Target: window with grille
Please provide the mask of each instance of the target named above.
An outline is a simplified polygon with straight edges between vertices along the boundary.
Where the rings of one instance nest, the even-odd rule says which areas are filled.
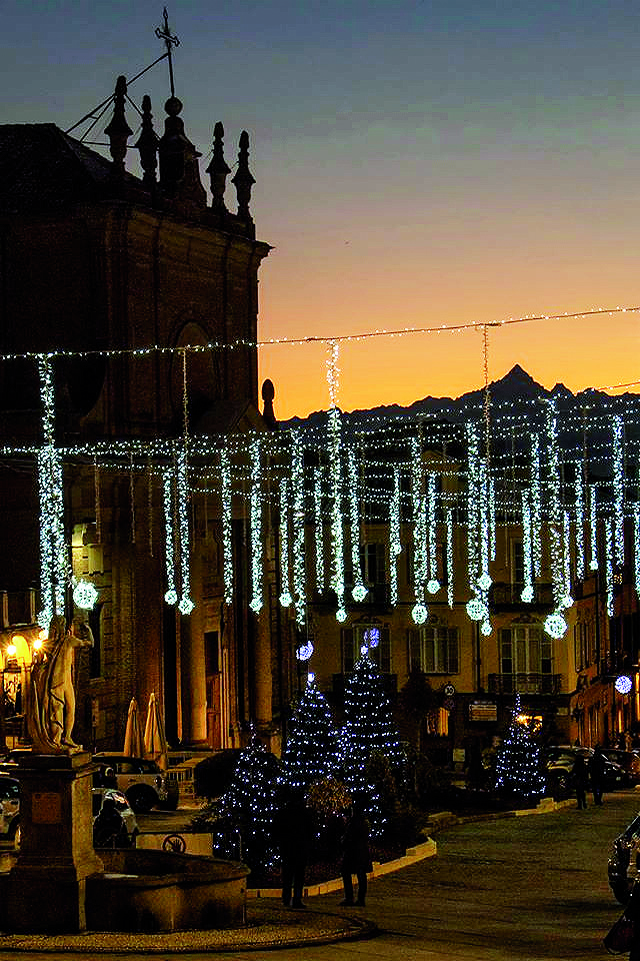
[[[550,637],[544,633],[539,625],[515,625],[511,628],[500,630],[500,661],[502,674],[552,674],[552,642]]]
[[[409,669],[418,669],[428,674],[457,674],[459,670],[459,644],[458,629],[454,627],[440,626],[428,626],[422,628],[409,630]]]

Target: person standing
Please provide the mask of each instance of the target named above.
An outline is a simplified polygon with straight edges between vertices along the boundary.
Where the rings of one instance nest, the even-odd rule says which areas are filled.
[[[586,793],[588,785],[588,772],[584,756],[579,753],[576,756],[572,774],[575,787],[578,809],[586,809],[587,805],[586,798]]]
[[[342,874],[344,890],[344,899],[341,903],[342,906],[365,906],[365,902],[367,887],[367,872],[372,870],[369,847],[369,826],[360,802],[355,802],[342,839],[343,850],[342,867]],[[355,873],[357,878],[358,888],[357,902],[354,902],[354,894],[352,877]]]
[[[602,798],[604,786],[605,768],[605,758],[598,743],[595,748],[589,762],[589,774],[593,796],[594,804],[598,805],[602,805]]]
[[[103,800],[101,808],[93,823],[93,846],[99,848],[109,847],[118,848],[130,847],[130,841],[126,825],[122,816],[116,807],[116,803],[113,797],[106,795]]]
[[[285,906],[295,908],[305,908],[302,899],[306,866],[309,858],[311,842],[311,815],[306,803],[304,795],[298,791],[294,791],[283,798],[277,817],[276,825],[281,862],[282,901]]]

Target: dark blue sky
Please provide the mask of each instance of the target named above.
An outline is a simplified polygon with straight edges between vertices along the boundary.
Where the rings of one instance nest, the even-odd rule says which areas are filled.
[[[255,187],[252,207],[260,237],[275,246],[261,273],[261,336],[333,335],[355,330],[443,324],[638,303],[637,227],[640,212],[638,10],[631,2],[333,2],[197,2],[170,3],[170,24],[182,42],[175,55],[176,85],[188,133],[206,157],[215,120],[225,122],[227,161],[234,162],[240,130],[249,130]],[[2,6],[3,122],[54,122],[66,129],[111,92],[117,74],[134,75],[163,51],[153,32],[163,16],[161,2],[5,1]],[[547,387],[560,379],[573,388],[637,380],[638,334],[636,316],[610,322],[563,322],[492,332],[490,370],[498,378],[517,361]],[[341,393],[344,407],[411,400],[429,393],[455,393],[478,386],[483,377],[477,334],[465,334],[412,338],[345,346]],[[282,415],[327,405],[322,353],[308,349],[279,348],[264,352],[263,373],[275,379]],[[136,103],[150,92],[159,132],[169,83],[163,63],[129,90]]]

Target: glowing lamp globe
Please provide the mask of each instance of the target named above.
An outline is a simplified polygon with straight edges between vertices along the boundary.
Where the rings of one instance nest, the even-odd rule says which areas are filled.
[[[287,591],[283,591],[280,595],[279,599],[281,606],[286,608],[290,606],[292,602],[292,598],[291,594]]]
[[[568,594],[562,597],[560,602],[562,607],[565,609],[571,608],[573,606],[574,602],[573,598]]]
[[[554,613],[545,618],[544,627],[545,632],[551,637],[555,639],[559,639],[563,637],[567,630],[567,624],[564,618],[561,614]]]
[[[165,593],[164,598],[166,603],[172,606],[176,604],[178,599],[176,589],[170,589]]]
[[[185,597],[180,600],[178,607],[180,611],[183,615],[187,615],[191,613],[195,606],[193,601],[189,597]]]
[[[493,629],[491,623],[489,619],[482,620],[480,627],[480,631],[483,636],[487,637],[491,635]]]
[[[487,609],[485,604],[479,597],[474,597],[467,602],[466,609],[468,615],[471,620],[480,621],[486,619],[487,615]]]
[[[440,582],[436,579],[430,579],[427,584],[427,591],[431,594],[436,594],[440,589]]]
[[[84,580],[79,580],[73,589],[73,600],[75,605],[79,608],[87,610],[92,610],[100,594],[92,583]]]
[[[415,623],[419,625],[425,623],[428,618],[428,612],[426,607],[422,604],[417,603],[412,610],[412,617]]]
[[[11,656],[15,656],[17,653],[17,649],[16,644],[12,643],[7,646],[7,653]]]
[[[296,658],[300,661],[307,661],[313,655],[314,647],[310,640],[306,644],[302,645],[297,649],[296,654]]]
[[[521,592],[521,600],[525,603],[531,603],[534,598],[534,588],[531,586],[526,586]]]
[[[492,579],[488,572],[484,571],[481,575],[478,580],[478,585],[482,591],[488,591],[492,584]]]
[[[626,675],[622,675],[616,678],[615,684],[615,688],[617,692],[624,695],[629,694],[632,688],[632,681],[630,677]]]
[[[354,586],[352,592],[352,596],[354,600],[358,603],[362,602],[366,597],[368,593],[367,589],[361,584]]]
[[[313,672],[309,672],[307,676],[307,685],[309,686],[313,683],[315,679],[315,675]]]
[[[344,623],[348,617],[346,609],[342,607],[336,611],[336,620],[340,623]]]
[[[259,614],[263,606],[263,603],[261,599],[258,598],[251,601],[249,605],[254,612],[254,613]]]

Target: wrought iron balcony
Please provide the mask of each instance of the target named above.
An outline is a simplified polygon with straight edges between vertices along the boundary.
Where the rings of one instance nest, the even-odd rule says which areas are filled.
[[[489,694],[514,694],[518,692],[524,694],[537,694],[550,695],[562,693],[562,675],[556,674],[526,673],[512,673],[510,674],[489,674],[488,679]]]
[[[495,582],[490,589],[490,606],[495,610],[534,608],[551,608],[554,602],[552,584],[533,584],[533,597],[531,603],[522,602],[521,593],[524,587],[524,583]]]

